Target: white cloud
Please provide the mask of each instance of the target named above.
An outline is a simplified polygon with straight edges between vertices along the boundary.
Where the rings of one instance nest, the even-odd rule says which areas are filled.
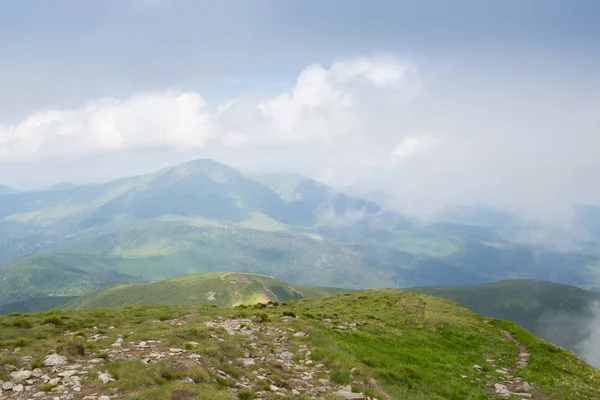
[[[193,92],[175,93],[168,92],[164,93],[154,92],[135,95],[126,100],[106,99],[91,101],[82,108],[70,110],[59,110],[47,111],[34,114],[14,126],[0,126],[0,161],[5,162],[31,161],[35,159],[90,156],[99,153],[153,148],[180,149],[203,146],[215,134],[212,118],[205,110],[206,104],[201,95]]]
[[[34,114],[14,125],[0,125],[0,163],[56,159],[76,165],[78,158],[102,154],[125,154],[126,165],[113,165],[116,176],[129,174],[136,150],[153,150],[162,165],[199,157],[211,157],[245,169],[297,171],[339,185],[359,184],[369,189],[382,189],[395,197],[398,207],[406,211],[429,216],[448,204],[480,203],[515,208],[535,218],[560,222],[571,217],[569,206],[580,201],[599,202],[600,187],[594,185],[600,166],[597,150],[600,146],[600,91],[594,90],[593,79],[581,80],[546,65],[509,70],[491,65],[458,66],[441,72],[418,68],[414,63],[388,56],[336,61],[331,66],[311,65],[301,71],[289,89],[269,97],[244,94],[224,103],[208,106],[197,92],[162,92],[140,93],[126,100],[109,99],[92,101],[79,109],[46,111]],[[0,171],[0,182],[10,184],[10,178],[19,167],[14,164],[9,175]],[[143,154],[146,171],[154,170],[153,155]],[[65,166],[63,180],[69,180],[79,169]],[[95,179],[92,170],[85,178]]]

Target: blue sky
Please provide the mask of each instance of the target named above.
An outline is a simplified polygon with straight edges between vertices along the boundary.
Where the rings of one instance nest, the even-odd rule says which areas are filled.
[[[94,0],[0,1],[0,183],[23,189],[64,181],[95,182],[148,171],[183,160],[203,157],[214,158],[246,170],[289,170],[307,174],[339,186],[353,185],[392,192],[402,209],[426,214],[453,203],[484,203],[519,208],[544,218],[557,216],[575,202],[600,202],[600,188],[591,184],[600,170],[596,149],[600,146],[600,2],[589,0],[322,1],[270,0],[204,1],[148,0]]]
[[[549,59],[568,56],[582,63],[596,62],[600,32],[600,3],[596,1],[519,0],[499,1],[460,0],[454,1],[310,1],[280,1],[268,0],[242,1],[108,0],[97,1],[59,0],[44,2],[4,0],[0,17],[0,117],[6,121],[43,107],[75,105],[91,97],[126,95],[140,89],[161,89],[168,86],[201,90],[207,98],[219,99],[244,90],[278,90],[278,82],[293,81],[299,69],[315,62],[328,63],[337,58],[385,52],[410,55],[432,64],[464,59],[485,62],[486,58],[526,55]]]

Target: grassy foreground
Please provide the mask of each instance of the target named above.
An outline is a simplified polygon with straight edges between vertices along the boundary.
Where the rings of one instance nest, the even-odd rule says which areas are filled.
[[[535,337],[516,324],[498,320],[488,320],[450,301],[422,294],[392,290],[374,290],[306,300],[225,308],[207,306],[189,307],[131,306],[118,308],[57,311],[26,315],[14,314],[0,317],[0,364],[23,364],[21,357],[30,355],[29,367],[41,367],[45,356],[54,353],[68,357],[69,362],[87,366],[81,380],[82,390],[74,394],[75,400],[90,395],[118,395],[119,399],[229,399],[276,398],[303,399],[314,398],[337,399],[340,387],[378,399],[484,399],[497,397],[490,386],[504,378],[497,370],[504,367],[516,379],[532,384],[533,398],[563,400],[600,399],[600,372],[586,364],[571,353]],[[515,369],[519,348],[500,331],[507,330],[530,354],[527,367]],[[107,371],[115,380],[104,384],[97,379],[97,373]],[[324,387],[318,396],[309,395],[304,384]],[[165,355],[155,363],[143,363],[152,354]],[[47,398],[53,398],[56,387],[46,385]],[[0,371],[0,379],[8,380],[8,372]],[[150,351],[140,344],[152,341]],[[118,347],[114,346],[120,334],[123,340]],[[247,330],[248,334],[235,334]]]

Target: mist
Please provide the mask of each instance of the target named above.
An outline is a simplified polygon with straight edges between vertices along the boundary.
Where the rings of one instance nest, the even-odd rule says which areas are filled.
[[[541,316],[535,324],[536,334],[545,339],[562,347],[572,350],[588,363],[596,368],[600,368],[600,302],[593,302],[580,312],[574,312],[546,313]]]

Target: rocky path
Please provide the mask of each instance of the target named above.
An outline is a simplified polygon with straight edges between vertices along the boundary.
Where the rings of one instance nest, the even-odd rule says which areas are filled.
[[[265,324],[250,318],[229,319],[218,317],[202,324],[210,334],[211,341],[239,344],[242,356],[225,362],[232,368],[218,368],[213,360],[205,357],[198,347],[199,343],[182,341],[179,347],[168,346],[159,340],[129,341],[114,329],[105,333],[96,333],[93,329],[86,332],[85,340],[97,343],[101,347],[91,354],[74,358],[56,354],[48,355],[40,368],[32,368],[32,357],[22,357],[20,365],[0,366],[9,372],[10,379],[4,382],[0,381],[0,400],[112,400],[124,397],[117,389],[119,377],[110,375],[108,365],[115,361],[138,361],[143,372],[143,364],[149,365],[166,360],[180,366],[196,364],[210,375],[209,380],[227,387],[232,399],[237,399],[241,391],[250,391],[260,399],[296,398],[319,399],[351,399],[378,400],[356,390],[356,388],[379,387],[371,382],[364,382],[353,378],[349,384],[336,384],[325,364],[313,360],[311,348],[301,340],[309,333],[291,328],[288,324],[294,317],[284,317],[276,324]],[[174,321],[152,321],[157,324],[164,323],[184,327],[187,322],[182,320]],[[184,383],[192,385],[196,383],[192,374],[179,380]],[[392,399],[383,391],[379,399]],[[19,356],[16,348],[12,356]],[[343,329],[353,329],[350,325]]]
[[[488,375],[488,380],[487,385],[490,389],[490,394],[495,397],[506,398],[511,397],[521,399],[533,399],[537,398],[534,389],[535,385],[523,381],[518,377],[514,377],[513,374],[516,370],[527,367],[529,359],[529,353],[524,345],[518,341],[507,331],[500,330],[505,340],[513,342],[519,350],[516,360],[515,365],[505,368],[496,368],[495,360],[488,358],[486,360],[491,367],[495,369],[495,376]]]

